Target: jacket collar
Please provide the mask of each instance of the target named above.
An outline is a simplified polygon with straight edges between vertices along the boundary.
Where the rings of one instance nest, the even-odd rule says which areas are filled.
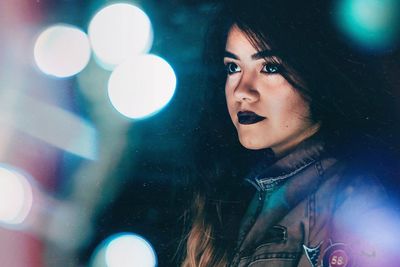
[[[324,141],[320,133],[317,133],[303,141],[293,150],[280,159],[275,159],[274,163],[267,165],[266,161],[271,163],[271,159],[264,159],[260,161],[249,175],[244,179],[261,191],[270,191],[275,189],[277,185],[278,185],[302,170],[319,159],[324,152]]]

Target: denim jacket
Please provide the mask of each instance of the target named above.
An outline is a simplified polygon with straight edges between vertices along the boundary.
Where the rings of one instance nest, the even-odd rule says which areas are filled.
[[[396,222],[392,209],[388,208],[388,204],[385,191],[375,176],[355,172],[345,161],[329,155],[325,150],[324,142],[319,135],[304,141],[293,151],[270,166],[246,179],[258,189],[250,204],[242,221],[235,253],[230,266],[246,266],[259,267],[263,266],[286,267],[298,266],[305,267],[343,267],[400,266],[400,258],[395,255],[400,253],[399,226]]]

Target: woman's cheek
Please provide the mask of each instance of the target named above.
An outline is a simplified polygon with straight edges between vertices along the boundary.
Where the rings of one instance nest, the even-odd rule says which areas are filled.
[[[266,80],[266,81],[269,85],[270,86],[290,86],[290,85],[287,81],[282,75],[276,74],[274,75],[269,75]]]
[[[230,77],[228,77],[225,84],[225,92],[227,97],[232,94],[233,94],[234,89],[236,85],[235,79],[234,79]]]

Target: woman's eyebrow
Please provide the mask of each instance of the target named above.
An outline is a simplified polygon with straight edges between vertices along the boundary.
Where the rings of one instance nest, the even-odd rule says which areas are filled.
[[[236,55],[228,51],[225,51],[224,53],[224,57],[229,57],[234,59],[238,59],[240,58]]]
[[[254,60],[262,59],[263,58],[276,56],[277,55],[273,52],[275,51],[269,50],[265,50],[258,52],[252,55],[251,58]]]
[[[262,50],[264,51],[260,51],[250,56],[254,60],[263,59],[263,58],[276,56],[276,54],[271,50]],[[239,59],[239,57],[233,53],[228,51],[225,51],[224,53],[224,57],[227,57],[235,59]]]

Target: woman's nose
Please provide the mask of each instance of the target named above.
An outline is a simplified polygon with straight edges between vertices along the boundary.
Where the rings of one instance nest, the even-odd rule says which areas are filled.
[[[245,77],[243,74],[242,78],[238,84],[239,85],[235,88],[234,95],[237,101],[242,101],[249,102],[249,103],[257,101],[259,98],[259,93],[256,87],[256,79],[253,77]]]

